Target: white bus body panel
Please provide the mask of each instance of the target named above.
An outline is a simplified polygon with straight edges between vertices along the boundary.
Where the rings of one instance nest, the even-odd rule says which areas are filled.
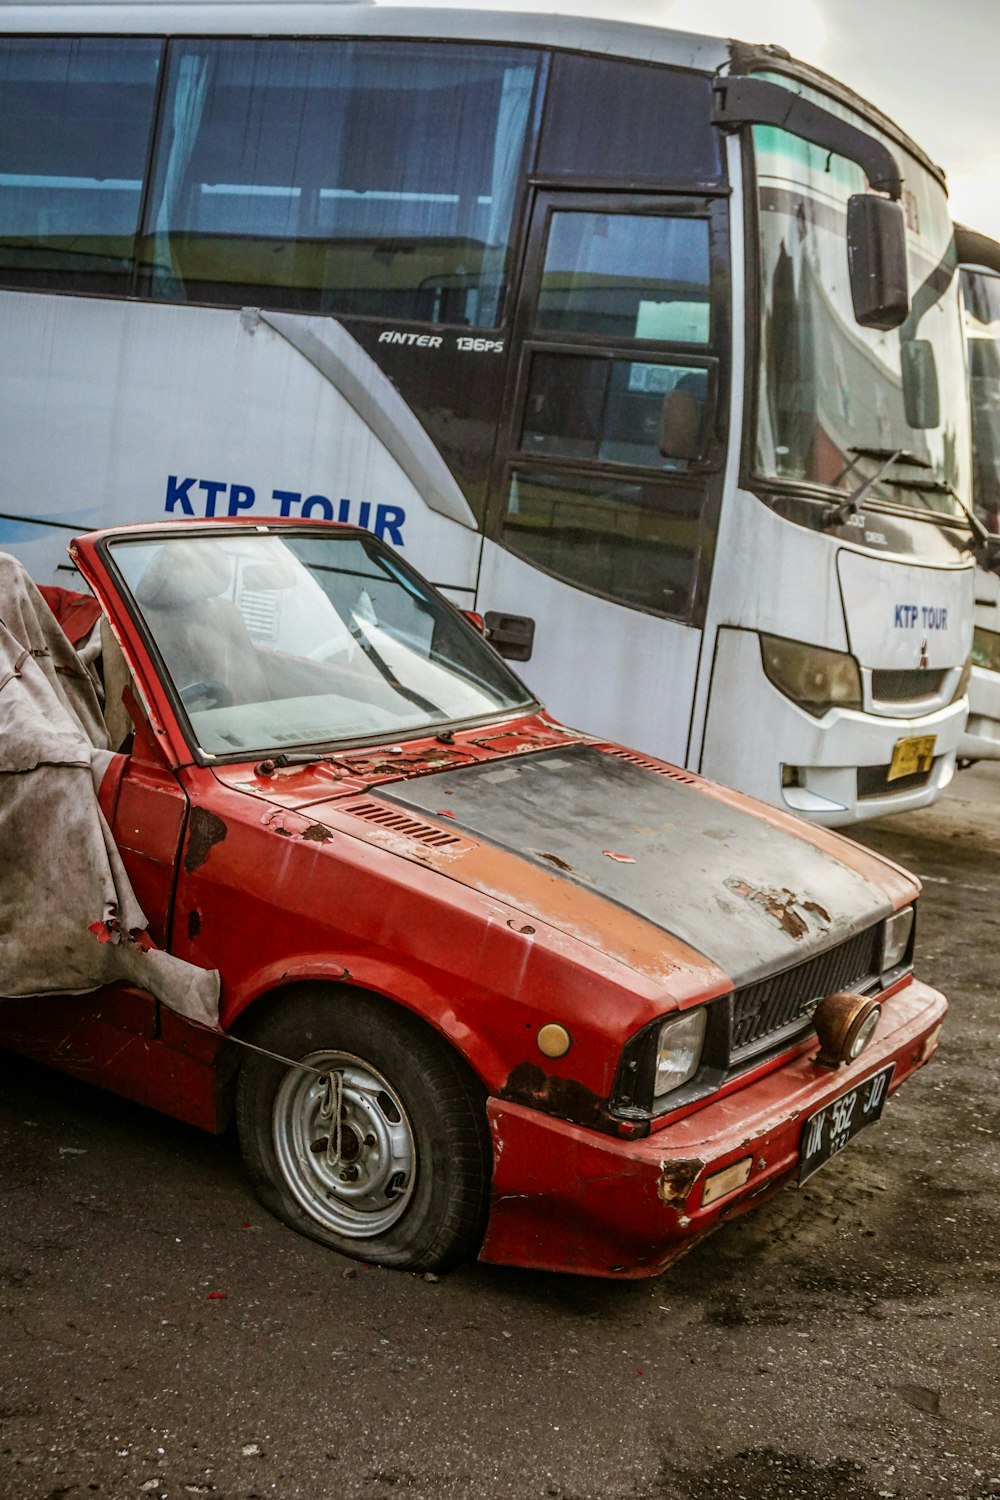
[[[975,664],[972,669],[969,688],[969,716],[965,732],[959,746],[959,758],[969,760],[1000,759],[1000,674]],[[976,596],[975,625],[993,633],[1000,633],[1000,576],[977,569],[975,592]]]
[[[951,703],[972,642],[971,563],[943,569],[848,546],[779,517],[752,494],[738,490],[723,509],[712,601],[712,652],[706,647],[704,672],[711,672],[708,713],[700,762],[695,751],[688,760],[704,774],[833,826],[928,804],[950,780],[967,709],[966,699]],[[917,717],[904,717],[897,706],[879,704],[877,714],[831,709],[820,719],[800,708],[770,683],[763,673],[759,631],[855,655],[861,667],[866,708],[871,704],[871,671],[916,669],[922,663],[945,670],[938,697]],[[925,786],[859,799],[856,767],[889,765],[896,742],[912,735],[936,736],[934,768]],[[802,786],[782,788],[782,764],[797,767]],[[724,592],[718,586],[723,566],[728,582]],[[783,747],[781,764],[772,753],[775,745]]]
[[[698,630],[605,600],[553,578],[488,541],[484,545],[477,609],[524,613],[535,621],[535,647],[531,661],[512,665],[558,719],[680,764],[684,762],[701,635]]]
[[[280,315],[281,332],[256,312],[23,293],[0,293],[0,340],[7,374],[0,412],[0,449],[4,456],[0,511],[19,520],[0,520],[0,549],[16,553],[39,582],[53,580],[71,534],[105,525],[195,516],[237,515],[260,520],[281,514],[353,522],[385,536],[441,587],[472,593],[481,546],[474,516],[426,434],[377,366],[336,321]],[[327,352],[347,394],[317,364]],[[30,525],[33,520],[57,521],[63,529]],[[344,358],[345,342],[356,352],[352,363]],[[371,423],[365,399],[381,418]]]
[[[706,644],[704,673],[712,673],[702,755],[693,750],[688,761],[706,775],[821,822],[836,825],[928,804],[951,778],[966,713],[966,698],[951,704],[972,640],[971,564],[943,569],[851,547],[783,518],[745,490],[738,490],[723,510],[712,594],[711,652]],[[946,669],[939,695],[919,717],[904,717],[897,705],[879,705],[878,715],[831,709],[818,719],[779,692],[763,673],[759,631],[854,654],[861,665],[866,707],[871,705],[871,669],[917,669],[925,643],[924,620],[927,624],[927,665]],[[935,735],[934,768],[925,786],[859,799],[857,766],[888,766],[897,741],[911,735]],[[801,787],[781,787],[782,765],[798,767]]]

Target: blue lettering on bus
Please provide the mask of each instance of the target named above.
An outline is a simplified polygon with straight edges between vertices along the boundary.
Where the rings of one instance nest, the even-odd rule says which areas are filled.
[[[190,488],[196,482],[193,477],[179,481],[175,475],[169,475],[167,481],[167,488],[165,508],[168,513],[173,512],[179,504],[183,514],[191,516],[195,514],[193,505],[190,496]]]
[[[255,493],[252,487],[236,484],[230,485],[228,513],[231,516],[237,515],[240,511],[253,508],[255,501]]]
[[[209,517],[226,514],[235,516],[259,510],[262,517],[276,513],[285,518],[296,515],[306,519],[336,520],[368,529],[398,548],[404,545],[403,528],[408,514],[403,506],[342,497],[336,502],[321,494],[303,495],[301,491],[273,488],[269,498],[259,497],[252,486],[242,483],[188,476],[167,475],[164,509],[169,514],[176,513],[191,517],[200,514]],[[897,606],[897,623],[899,608],[910,609],[916,606]],[[933,611],[943,615],[946,611]]]
[[[199,487],[206,493],[205,509],[204,513],[206,517],[214,517],[216,510],[216,501],[219,494],[225,491],[228,487],[226,481],[200,480]]]
[[[301,492],[296,492],[274,489],[272,493],[272,499],[279,502],[279,513],[281,517],[288,517],[291,513],[291,506],[301,504]]]
[[[379,537],[387,540],[397,547],[403,547],[402,525],[407,514],[403,508],[391,505],[379,504],[376,510],[376,516],[374,528],[375,534]]]
[[[334,517],[332,502],[325,496],[316,494],[308,497],[302,504],[301,514],[303,519],[312,518],[318,513],[320,519],[332,521]]]
[[[894,606],[894,626],[898,629],[912,629],[919,623],[923,631],[948,629],[948,607],[919,606],[911,603],[899,603]]]

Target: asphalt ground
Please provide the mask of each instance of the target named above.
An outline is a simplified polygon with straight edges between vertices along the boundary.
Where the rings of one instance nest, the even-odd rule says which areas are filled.
[[[864,1133],[801,1190],[789,1190],[719,1232],[658,1281],[619,1284],[471,1266],[438,1280],[357,1266],[280,1226],[251,1197],[234,1140],[210,1137],[0,1052],[0,1497],[5,1500],[212,1496],[219,1500],[377,1500],[381,1497],[561,1497],[566,1500],[978,1500],[1000,1495],[1000,1235],[997,880],[1000,869],[1000,765],[965,771],[937,808],[865,826],[859,837],[922,875],[918,972],[947,993],[952,1007],[938,1056],[892,1100],[880,1125]]]

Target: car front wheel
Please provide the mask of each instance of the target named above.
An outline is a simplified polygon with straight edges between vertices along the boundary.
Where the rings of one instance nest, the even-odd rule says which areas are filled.
[[[261,1202],[293,1228],[348,1255],[374,1264],[412,1270],[446,1269],[467,1257],[479,1245],[488,1205],[490,1157],[483,1090],[454,1053],[421,1023],[380,997],[317,990],[277,1003],[246,1039],[300,1067],[252,1052],[240,1068],[236,1106],[238,1133],[248,1169]]]

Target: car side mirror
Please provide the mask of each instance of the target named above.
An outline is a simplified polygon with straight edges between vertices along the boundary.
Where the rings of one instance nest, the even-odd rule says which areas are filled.
[[[937,428],[940,424],[940,397],[937,368],[932,344],[927,339],[902,340],[900,346],[902,384],[905,418],[909,427],[916,429]]]
[[[855,318],[859,325],[884,330],[895,329],[904,322],[910,311],[904,214],[900,203],[874,194],[855,194],[848,199],[847,226],[847,245],[850,285]]]
[[[674,389],[666,393],[661,410],[659,447],[662,455],[669,459],[692,461],[699,459],[702,454],[703,404],[692,390]]]

